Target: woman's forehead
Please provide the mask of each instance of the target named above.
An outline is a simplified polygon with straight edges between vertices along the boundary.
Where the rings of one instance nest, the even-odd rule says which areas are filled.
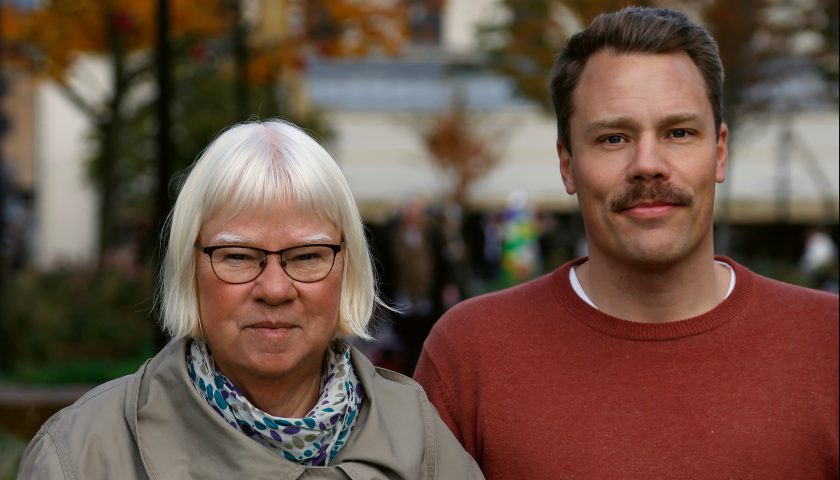
[[[295,203],[286,201],[243,208],[221,208],[205,219],[200,230],[202,237],[211,236],[227,240],[244,242],[255,239],[260,236],[281,230],[295,233],[300,238],[309,242],[335,240],[330,237],[340,235],[339,227],[322,213],[310,208],[303,207]]]

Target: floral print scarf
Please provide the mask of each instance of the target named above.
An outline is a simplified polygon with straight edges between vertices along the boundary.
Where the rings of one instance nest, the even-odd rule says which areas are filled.
[[[262,411],[252,404],[228,378],[216,370],[212,356],[204,341],[194,339],[187,349],[187,369],[193,384],[210,406],[233,427],[252,439],[282,454],[287,460],[305,465],[318,466],[328,465],[343,447],[354,427],[364,396],[364,392],[350,361],[350,348],[342,342],[328,349],[320,396],[312,410],[304,418],[288,418],[276,417]]]

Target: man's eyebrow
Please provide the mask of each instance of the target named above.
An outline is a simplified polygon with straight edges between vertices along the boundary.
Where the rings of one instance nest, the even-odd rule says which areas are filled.
[[[635,128],[637,124],[630,116],[618,116],[591,122],[584,126],[583,130],[585,135],[588,135],[596,131],[605,130],[625,130]]]
[[[702,117],[699,113],[691,112],[686,112],[684,113],[680,113],[669,115],[665,117],[657,122],[658,127],[662,128],[671,126],[682,123],[689,122],[696,122],[700,121]]]
[[[584,127],[584,134],[588,135],[594,132],[604,130],[628,130],[637,128],[638,124],[632,117],[626,116],[618,116],[616,117],[608,118],[591,122]],[[657,121],[657,128],[663,128],[686,122],[695,122],[700,121],[702,117],[699,113],[691,112],[685,112],[668,115]]]

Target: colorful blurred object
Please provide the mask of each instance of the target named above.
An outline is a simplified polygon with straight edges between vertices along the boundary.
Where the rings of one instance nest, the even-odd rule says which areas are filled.
[[[504,285],[508,286],[516,284],[534,277],[539,273],[540,258],[539,235],[539,225],[534,208],[529,204],[527,192],[517,191],[510,194],[507,207],[502,216],[502,241],[501,272]]]

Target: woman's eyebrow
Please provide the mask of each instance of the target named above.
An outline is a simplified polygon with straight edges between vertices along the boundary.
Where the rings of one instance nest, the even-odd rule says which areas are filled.
[[[213,238],[214,243],[219,242],[229,244],[245,244],[249,243],[254,240],[240,235],[226,232],[221,232],[211,238]]]
[[[320,243],[333,241],[332,237],[326,234],[320,233],[313,234],[302,237],[301,241],[308,243]]]

